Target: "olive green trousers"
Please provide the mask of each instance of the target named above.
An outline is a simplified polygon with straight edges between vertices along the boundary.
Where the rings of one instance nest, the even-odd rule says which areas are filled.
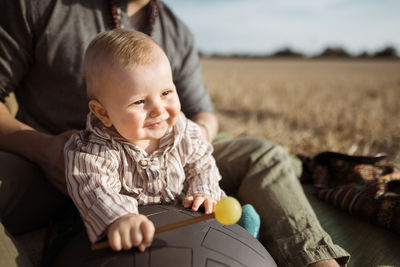
[[[334,244],[329,236],[322,228],[304,193],[302,188],[294,172],[286,151],[281,147],[264,139],[244,138],[225,139],[214,143],[214,156],[223,178],[220,184],[227,194],[237,197],[242,204],[252,204],[260,215],[261,219],[260,240],[275,260],[278,266],[306,266],[310,263],[325,259],[336,258],[341,265],[346,264],[350,255],[340,247]],[[68,200],[49,185],[39,168],[27,160],[9,153],[0,152],[0,214],[3,225],[0,225],[0,266],[31,266],[29,260],[12,237],[14,235],[28,232],[47,225],[50,218],[60,211]]]

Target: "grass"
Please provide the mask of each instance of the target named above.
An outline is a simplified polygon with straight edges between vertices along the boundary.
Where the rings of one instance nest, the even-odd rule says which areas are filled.
[[[203,58],[201,62],[205,80],[213,100],[220,123],[220,131],[236,136],[257,136],[266,138],[282,145],[291,153],[311,155],[327,150],[360,155],[371,155],[380,152],[387,152],[389,162],[400,164],[400,60],[379,61],[367,60],[250,59],[223,59]]]

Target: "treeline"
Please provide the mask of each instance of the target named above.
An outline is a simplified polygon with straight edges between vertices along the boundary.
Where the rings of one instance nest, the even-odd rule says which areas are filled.
[[[217,53],[207,54],[200,52],[200,56],[205,57],[225,57],[248,58],[339,58],[370,59],[400,59],[400,58],[395,48],[391,46],[387,46],[381,50],[371,53],[365,52],[365,51],[355,55],[350,53],[345,49],[341,47],[328,47],[320,53],[315,55],[309,56],[297,51],[287,48],[282,49],[270,54],[255,54],[253,55],[236,53],[238,54],[221,54]]]

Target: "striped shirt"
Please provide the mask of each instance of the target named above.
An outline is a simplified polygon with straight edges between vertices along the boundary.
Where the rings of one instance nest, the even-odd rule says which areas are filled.
[[[119,217],[129,213],[138,213],[138,205],[169,203],[175,201],[183,190],[187,195],[200,193],[209,195],[218,200],[226,195],[217,184],[221,178],[212,154],[213,148],[202,136],[200,127],[188,119],[181,113],[175,125],[161,138],[159,148],[150,154],[146,153],[143,149],[129,142],[122,137],[112,128],[106,128],[93,114],[88,113],[86,129],[73,134],[65,145],[66,175],[68,192],[78,209],[85,224],[90,241],[94,243],[104,236],[106,227]]]

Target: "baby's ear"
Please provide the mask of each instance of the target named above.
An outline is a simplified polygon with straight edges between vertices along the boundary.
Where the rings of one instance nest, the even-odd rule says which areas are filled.
[[[107,127],[111,127],[112,125],[112,123],[108,115],[107,111],[99,101],[95,100],[90,100],[88,105],[91,112],[100,120],[101,120],[103,124]]]

